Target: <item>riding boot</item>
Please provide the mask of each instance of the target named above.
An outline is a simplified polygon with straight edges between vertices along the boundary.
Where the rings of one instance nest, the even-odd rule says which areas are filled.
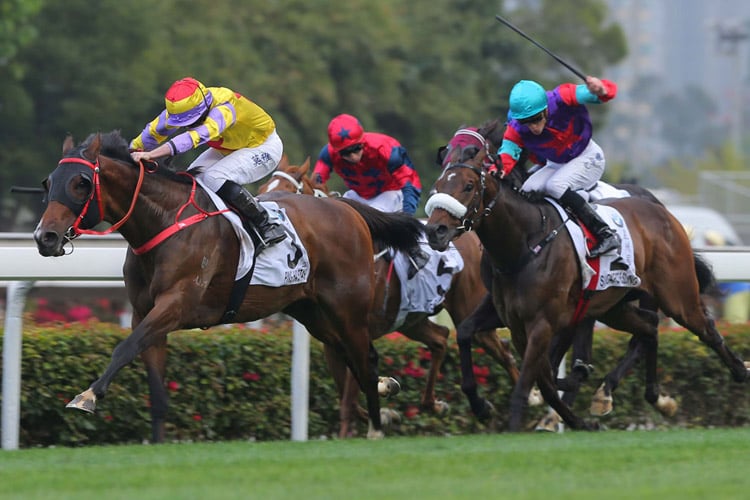
[[[407,279],[412,279],[416,274],[420,270],[426,265],[429,260],[430,256],[421,249],[420,245],[417,245],[407,251],[406,253],[409,263],[407,274]]]
[[[259,251],[269,246],[277,243],[286,238],[287,234],[284,228],[280,224],[269,221],[269,217],[267,212],[252,194],[247,191],[244,187],[232,181],[226,181],[219,189],[217,193],[226,203],[237,210],[244,219],[252,223],[259,238]]]
[[[563,207],[573,213],[597,238],[597,244],[588,252],[591,259],[600,255],[615,250],[619,251],[621,244],[619,236],[604,222],[595,210],[579,195],[574,191],[569,189],[560,197],[559,201]]]

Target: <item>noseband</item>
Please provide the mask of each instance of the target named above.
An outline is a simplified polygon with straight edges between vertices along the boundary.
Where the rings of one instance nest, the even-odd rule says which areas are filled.
[[[449,164],[443,171],[441,177],[445,175],[450,169],[463,168],[468,169],[475,173],[479,178],[480,188],[474,190],[474,194],[469,204],[465,205],[460,202],[454,197],[445,193],[441,193],[437,192],[430,197],[426,205],[425,210],[429,217],[435,208],[441,208],[445,210],[452,216],[460,220],[460,225],[456,228],[464,232],[471,231],[473,227],[481,217],[486,217],[491,212],[496,202],[497,196],[480,212],[480,207],[484,198],[486,189],[486,178],[487,174],[484,169],[466,163],[460,162]]]
[[[279,170],[273,171],[272,177],[280,177],[286,180],[292,184],[296,188],[295,194],[302,194],[304,186],[303,182],[298,181],[293,177],[285,172]]]

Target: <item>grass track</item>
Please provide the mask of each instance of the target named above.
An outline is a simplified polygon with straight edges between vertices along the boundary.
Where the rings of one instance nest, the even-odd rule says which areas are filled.
[[[545,434],[532,433],[410,438],[389,438],[374,443],[367,440],[247,443],[243,442],[43,449],[0,451],[0,498],[25,499],[249,499],[451,499],[577,499],[745,499],[750,491],[750,428],[729,429],[583,433]]]

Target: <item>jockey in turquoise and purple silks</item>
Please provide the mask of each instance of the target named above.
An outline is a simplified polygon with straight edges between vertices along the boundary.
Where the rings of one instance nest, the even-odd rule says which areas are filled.
[[[419,203],[421,192],[421,183],[417,172],[404,147],[395,139],[387,135],[373,132],[365,132],[358,119],[351,115],[341,114],[332,119],[328,127],[329,143],[322,148],[314,169],[313,178],[316,182],[323,183],[328,181],[332,171],[336,172],[343,180],[349,190],[343,196],[357,200],[384,211],[391,212],[402,211],[409,214],[414,214]]]
[[[579,193],[591,188],[600,180],[605,168],[604,152],[592,138],[592,124],[585,104],[606,102],[616,97],[617,84],[588,75],[585,85],[563,84],[548,92],[535,81],[522,80],[515,84],[509,96],[509,119],[498,154],[498,165],[501,177],[507,176],[517,164],[523,149],[529,150],[544,166],[532,174],[521,187],[521,192],[541,192],[556,199],[596,235],[598,242],[590,249],[590,256],[594,257],[620,248],[619,238]]]

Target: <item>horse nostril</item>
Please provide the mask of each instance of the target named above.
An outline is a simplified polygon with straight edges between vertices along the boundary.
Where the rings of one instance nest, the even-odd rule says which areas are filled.
[[[56,246],[60,239],[58,233],[53,231],[48,231],[43,234],[41,242],[46,246],[50,247],[51,246]]]

